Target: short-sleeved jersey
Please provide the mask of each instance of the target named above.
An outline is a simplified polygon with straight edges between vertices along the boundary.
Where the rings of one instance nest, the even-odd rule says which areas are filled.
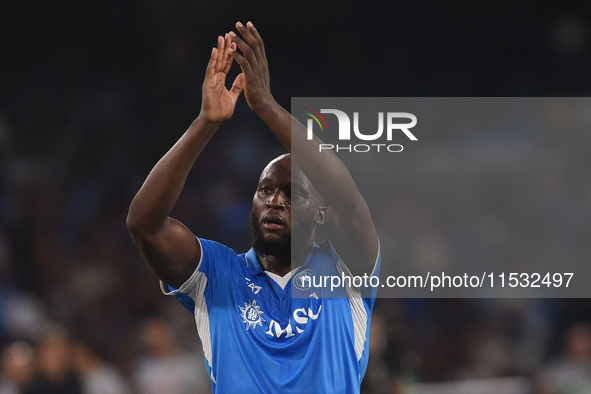
[[[177,290],[169,286],[162,286],[165,294],[174,296],[194,314],[198,332],[202,342],[207,371],[211,379],[213,393],[359,393],[361,381],[367,368],[369,329],[376,292],[362,295],[360,289],[352,287],[342,288],[342,297],[325,297],[330,288],[315,287],[308,281],[302,281],[302,275],[320,276],[351,274],[328,241],[312,248],[303,266],[292,276],[292,280],[283,288],[265,273],[253,249],[244,254],[236,254],[232,249],[213,241],[200,239],[202,258],[194,274]],[[380,265],[379,253],[372,274],[378,276]],[[292,286],[298,295],[292,298]]]

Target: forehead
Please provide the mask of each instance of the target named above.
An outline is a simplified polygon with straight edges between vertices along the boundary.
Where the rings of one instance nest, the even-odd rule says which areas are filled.
[[[295,185],[300,185],[307,188],[311,186],[310,182],[299,168],[296,163],[292,164],[290,156],[286,155],[287,156],[281,156],[271,161],[263,170],[259,179],[259,183],[265,180],[272,180],[287,183],[292,183]]]
[[[275,177],[285,178],[288,182],[291,177],[291,160],[283,156],[271,161],[263,170],[259,179],[262,180],[268,178],[277,178]]]

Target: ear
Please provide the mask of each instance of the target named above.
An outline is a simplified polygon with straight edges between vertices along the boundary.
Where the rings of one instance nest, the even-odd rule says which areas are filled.
[[[328,207],[326,206],[318,206],[315,217],[315,222],[317,226],[320,226],[324,224],[326,220],[326,215]]]

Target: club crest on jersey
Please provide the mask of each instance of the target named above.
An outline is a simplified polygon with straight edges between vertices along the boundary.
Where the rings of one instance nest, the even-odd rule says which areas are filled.
[[[306,290],[310,289],[310,282],[309,278],[310,278],[312,273],[311,269],[307,269],[303,270],[298,273],[293,277],[292,282],[295,288],[299,290]]]
[[[247,324],[246,328],[247,330],[252,327],[256,327],[258,325],[262,326],[262,322],[267,321],[260,316],[265,312],[260,310],[260,306],[256,304],[256,300],[250,301],[249,299],[249,303],[244,302],[245,308],[239,306],[241,311],[241,315],[243,322]]]

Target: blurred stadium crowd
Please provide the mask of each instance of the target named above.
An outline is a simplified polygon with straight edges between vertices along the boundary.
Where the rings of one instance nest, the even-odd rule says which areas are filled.
[[[290,96],[381,96],[590,95],[591,25],[588,6],[582,13],[565,1],[559,9],[549,8],[520,24],[531,8],[509,8],[499,5],[491,12],[444,5],[428,12],[419,4],[402,3],[397,11],[413,16],[394,25],[388,35],[417,33],[385,50],[379,41],[394,9],[378,4],[370,10],[375,19],[340,37],[347,26],[340,21],[369,11],[343,7],[336,11],[334,28],[318,41],[320,18],[292,5],[284,10],[295,21],[308,19],[303,32],[278,34],[285,21],[271,20],[270,11],[233,2],[233,13],[216,22],[201,13],[217,14],[224,6],[155,1],[143,3],[110,1],[97,5],[79,5],[1,2],[2,41],[0,115],[0,394],[67,393],[99,394],[207,393],[210,389],[192,316],[174,300],[163,296],[153,275],[133,245],[125,227],[127,207],[151,168],[197,114],[206,59],[219,28],[228,29],[246,13],[266,35],[275,95],[288,108]],[[362,393],[516,393],[562,394],[591,393],[591,300],[580,299],[378,299],[373,319],[368,370],[362,386]],[[489,172],[491,189],[466,193],[466,201],[453,202],[445,194],[445,179],[472,175],[452,170],[429,187],[411,175],[427,173],[420,165],[391,176],[409,186],[393,197],[392,210],[375,218],[378,228],[389,228],[387,238],[395,240],[383,250],[393,261],[408,264],[456,258],[482,260],[508,257],[495,251],[508,249],[513,257],[529,253],[531,246],[509,241],[515,235],[524,240],[532,232],[564,257],[587,262],[591,225],[591,166],[586,152],[589,137],[551,136],[560,145],[551,162]],[[222,127],[201,157],[173,213],[196,234],[224,243],[241,252],[250,247],[247,219],[256,180],[266,162],[284,151],[242,100],[232,120]],[[367,77],[362,60],[366,46],[383,66]],[[450,27],[441,21],[453,13],[459,22]],[[294,53],[295,43],[319,43]],[[517,198],[520,207],[535,206],[537,210],[510,209]],[[520,182],[522,174],[531,175],[532,183]],[[490,18],[468,18],[468,11]],[[511,194],[494,194],[496,185]],[[482,205],[464,204],[474,198]],[[430,198],[441,189],[440,199]]]

